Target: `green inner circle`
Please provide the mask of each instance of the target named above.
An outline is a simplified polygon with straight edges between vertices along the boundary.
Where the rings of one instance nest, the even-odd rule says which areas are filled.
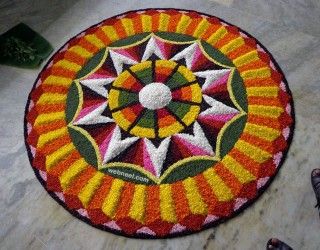
[[[180,67],[185,67],[184,65],[180,65],[176,62],[177,72],[172,67],[173,74],[166,79],[164,84],[171,90],[174,91],[184,87],[189,85],[190,83],[184,75],[179,71]],[[132,72],[136,75],[134,76],[144,87],[151,84],[155,81],[156,70],[152,66],[136,71],[132,70],[134,69],[135,65],[129,68],[129,72]],[[145,108],[143,115],[139,118],[134,127],[138,127],[152,129],[156,129],[158,121],[156,119],[157,115],[155,114],[156,110],[152,110]],[[171,112],[173,113],[176,118],[182,120],[188,113],[193,105],[192,104],[180,102],[176,100],[171,100],[165,107]],[[118,106],[116,108],[121,110],[121,107],[126,108],[131,104],[139,102],[139,97],[138,93],[134,93],[130,92],[125,89],[119,89]],[[152,63],[152,61],[146,61],[142,63],[150,62],[150,65],[154,65],[154,67],[157,67],[157,60]],[[172,134],[182,131],[180,130],[178,131],[172,131]],[[126,70],[120,74],[126,73],[127,75],[128,70]],[[123,128],[126,132],[132,133],[124,128]],[[121,127],[123,126],[120,123],[117,124]],[[116,122],[116,124],[118,119],[114,118]],[[164,61],[163,59],[158,61]],[[135,136],[133,132],[132,134]]]

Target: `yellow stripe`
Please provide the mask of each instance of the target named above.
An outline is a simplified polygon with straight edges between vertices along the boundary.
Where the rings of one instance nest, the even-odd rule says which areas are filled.
[[[254,175],[253,175],[247,170],[239,163],[229,155],[227,155],[223,158],[222,162],[225,167],[243,184],[250,182],[256,179]]]
[[[69,47],[69,51],[71,51],[85,58],[89,58],[93,56],[93,54],[92,53],[88,51],[84,48],[78,45],[76,45],[74,46],[70,48]]]
[[[102,210],[107,216],[112,217],[113,217],[114,214],[120,200],[120,196],[124,185],[124,181],[119,179],[114,179],[112,183],[110,191],[104,201],[102,206]]]
[[[152,30],[152,17],[148,15],[141,15],[141,19],[143,32],[151,32]]]
[[[254,51],[251,51],[245,54],[240,56],[233,60],[233,63],[238,67],[245,65],[251,62],[259,59],[258,54],[256,50],[252,50]]]
[[[249,70],[242,72],[241,73],[242,78],[248,79],[253,78],[263,78],[270,77],[271,75],[271,71],[269,67],[265,67],[257,69]]]
[[[60,85],[68,87],[71,85],[72,81],[72,79],[70,78],[63,77],[50,75],[50,76],[45,79],[43,83],[43,84],[54,85]]]
[[[120,127],[124,129],[128,129],[131,124],[126,118],[121,111],[118,111],[112,114],[112,115],[114,119],[118,122]]]
[[[243,45],[244,43],[244,41],[242,37],[239,37],[231,41],[227,44],[225,45],[220,49],[222,53],[227,54]]]
[[[198,38],[202,37],[202,36],[205,32],[210,26],[211,25],[207,20],[206,18],[203,18],[196,28],[193,34],[194,37]]]
[[[283,112],[284,111],[283,108],[274,106],[270,106],[254,105],[249,105],[248,108],[248,113],[257,115],[270,117],[274,118],[278,118]]]
[[[177,25],[176,31],[177,33],[181,33],[184,34],[187,28],[191,22],[191,18],[185,15],[182,15],[181,19],[180,20]]]
[[[144,185],[140,185],[136,184],[132,202],[131,203],[130,211],[129,212],[129,216],[139,222],[143,223],[145,215],[145,211],[146,191],[146,186]]]
[[[86,35],[84,38],[88,41],[94,45],[98,48],[100,49],[106,46],[104,44],[96,35],[92,34],[90,35]]]
[[[49,133],[41,134],[40,136],[37,143],[37,147],[42,147],[49,142],[59,137],[66,135],[68,133],[68,129],[65,127],[52,131],[48,132]]]
[[[153,128],[147,128],[139,126],[135,126],[130,132],[130,133],[135,135],[135,136],[151,138],[155,138],[155,132]],[[127,124],[126,122],[124,126],[128,126],[128,122]]]
[[[182,120],[186,125],[190,125],[196,118],[198,115],[200,111],[200,108],[201,107],[193,105],[195,106],[190,106],[190,108],[188,112],[182,119]]]
[[[172,131],[181,131],[183,128],[182,124],[176,121],[176,122],[173,123],[168,126],[161,128],[159,128],[159,137],[162,138],[169,136],[172,134]]]
[[[112,41],[119,40],[118,34],[117,33],[114,27],[112,26],[104,26],[101,28],[102,30],[108,38]]]
[[[160,185],[160,208],[161,218],[166,221],[170,222],[175,223],[177,220],[175,212],[174,202],[172,198],[171,189],[169,184],[162,184],[164,185]]]
[[[135,32],[132,20],[127,18],[122,18],[120,19],[127,35],[128,36],[134,35],[135,34],[134,30]]]
[[[116,79],[113,84],[113,86],[120,87],[122,87],[122,85],[130,76],[131,78],[131,74],[127,71],[125,71],[119,75]],[[144,64],[142,63],[138,63],[140,64],[135,64],[137,65]],[[150,66],[151,68],[151,64],[150,62]]]
[[[119,107],[119,101],[120,91],[115,89],[111,89],[108,95],[109,96],[108,103],[111,110]],[[120,112],[119,110],[118,112]]]
[[[233,195],[231,190],[215,172],[212,168],[210,168],[204,172],[203,173],[204,176],[206,180],[209,184],[211,186],[212,190],[219,201],[229,201],[233,199]]]
[[[101,184],[103,180],[104,174],[100,172],[96,172],[96,173],[88,182],[82,189],[78,196],[84,207],[87,207],[96,190],[98,189]]]
[[[223,26],[222,26],[212,34],[207,40],[208,43],[212,45],[214,45],[216,43],[228,33],[227,29]]]
[[[243,131],[252,135],[256,136],[269,141],[273,141],[279,137],[281,133],[281,132],[272,128],[271,128],[250,123],[247,123]]]
[[[192,101],[194,102],[201,103],[202,99],[202,95],[201,88],[198,84],[192,84],[194,85],[190,85],[189,87],[191,90]]]
[[[173,68],[177,65],[176,64],[174,61],[160,60],[156,60],[156,67],[164,67]],[[149,61],[145,61],[147,62],[144,62],[143,67],[141,67],[141,71],[143,68],[147,68],[151,67],[151,63],[145,64]],[[135,67],[137,67],[136,65]]]
[[[65,171],[63,173],[60,178],[60,183],[63,190],[67,189],[73,179],[78,175],[84,170],[86,169],[88,165],[84,159],[82,158],[75,162]]]
[[[65,59],[61,60],[54,64],[56,66],[58,66],[75,72],[79,71],[81,68],[81,66],[73,62],[69,61]]]
[[[279,89],[278,87],[249,87],[245,90],[247,90],[247,96],[251,96],[266,97],[278,97]]]
[[[132,71],[135,72],[141,71],[146,69],[147,68],[151,67],[152,64],[151,61],[145,61],[143,62],[142,62],[138,64],[133,65],[131,68]],[[130,76],[130,73],[125,73],[124,79],[125,78],[127,77],[125,76]],[[117,81],[119,81],[118,78]]]
[[[51,93],[43,93],[40,97],[38,101],[37,100],[37,104],[46,104],[61,103],[65,103],[65,102],[67,98],[67,94]]]
[[[197,189],[197,185],[194,179],[192,178],[188,178],[183,181],[183,184],[186,191],[186,195],[187,197],[190,210],[193,214],[200,214],[202,215],[207,214],[207,207],[205,203],[203,202],[202,198]]]
[[[184,67],[180,67],[178,72],[183,75],[186,80],[190,82],[193,81],[197,80],[194,74],[191,72],[190,71],[188,68]]]
[[[273,156],[269,153],[253,145],[242,140],[238,140],[236,144],[235,145],[236,148],[247,155],[248,156],[256,161],[256,162],[261,163],[265,162],[266,161],[272,157]]]
[[[170,19],[170,15],[162,13],[161,13],[159,17],[159,31],[166,31],[168,30],[168,26]]]
[[[40,125],[46,123],[53,122],[51,121],[61,120],[65,119],[65,112],[63,111],[59,112],[49,113],[44,114],[40,114],[36,119],[34,124],[35,126]]]
[[[57,163],[63,158],[70,154],[75,148],[73,144],[74,143],[70,143],[63,146],[56,151],[46,157],[46,169],[49,170]]]

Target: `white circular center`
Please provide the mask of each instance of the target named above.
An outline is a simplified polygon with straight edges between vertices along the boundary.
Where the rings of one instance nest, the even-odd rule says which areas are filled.
[[[139,93],[139,100],[142,106],[148,109],[149,109],[153,110],[162,108],[169,104],[172,98],[171,92],[169,88],[165,84],[156,82],[153,82],[143,87]]]

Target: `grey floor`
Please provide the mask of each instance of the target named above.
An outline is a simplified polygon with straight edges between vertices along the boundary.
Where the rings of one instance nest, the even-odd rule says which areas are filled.
[[[0,66],[0,245],[0,249],[145,249],[263,249],[269,237],[276,236],[290,243],[294,249],[320,249],[320,222],[318,212],[314,209],[315,199],[309,181],[311,169],[320,166],[320,111],[320,0],[163,0],[159,1],[149,0],[94,0],[90,1],[26,0],[0,0],[0,33],[20,21],[24,21],[42,34],[58,49],[65,41],[85,28],[110,16],[129,10],[148,7],[171,7],[197,10],[220,17],[244,29],[260,40],[272,53],[285,73],[294,96],[296,112],[296,127],[294,139],[287,160],[272,185],[256,203],[239,216],[215,228],[183,238],[164,240],[134,240],[116,236],[93,228],[74,218],[48,196],[36,179],[29,164],[23,141],[23,113],[28,93],[40,69],[34,70],[26,70]]]

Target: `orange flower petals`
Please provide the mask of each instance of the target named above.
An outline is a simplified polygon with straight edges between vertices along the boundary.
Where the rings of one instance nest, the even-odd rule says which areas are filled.
[[[159,10],[151,9],[130,12],[105,20],[91,27],[72,39],[57,52],[40,74],[30,95],[25,118],[25,132],[29,158],[38,178],[48,191],[63,203],[66,208],[78,217],[99,228],[132,237],[163,238],[201,230],[228,218],[240,211],[260,195],[262,189],[276,173],[290,144],[294,122],[292,98],[284,76],[270,53],[255,39],[245,32],[217,18],[192,11],[165,9]],[[205,76],[211,64],[225,76],[209,77]],[[164,83],[143,96],[140,92],[149,82],[156,84]],[[163,94],[169,103],[152,107],[152,101]],[[121,79],[121,85],[113,85],[115,79]],[[237,137],[229,141],[235,131]],[[103,59],[94,63],[101,55]],[[149,98],[154,91],[158,94]],[[128,74],[122,74],[125,68]],[[178,59],[173,57],[179,53]]]

